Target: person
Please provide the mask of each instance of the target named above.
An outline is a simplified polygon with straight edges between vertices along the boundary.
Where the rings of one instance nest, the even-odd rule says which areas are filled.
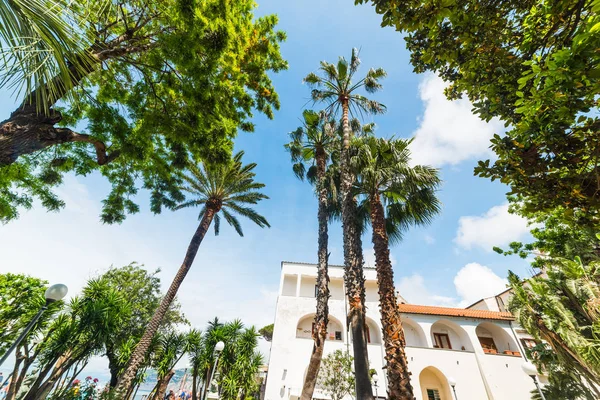
[[[175,395],[173,391],[174,390],[170,390],[166,397],[164,398],[167,400],[175,400]]]
[[[187,393],[183,390],[182,390],[179,396],[179,397],[181,400],[185,400],[186,394]]]
[[[3,381],[3,377],[4,379],[3,375],[2,371],[1,373],[0,371],[0,387]]]

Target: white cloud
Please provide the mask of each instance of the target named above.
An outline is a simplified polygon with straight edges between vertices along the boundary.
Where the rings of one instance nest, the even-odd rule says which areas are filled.
[[[425,234],[423,238],[426,244],[431,245],[435,243],[436,241],[434,237],[428,234]]]
[[[453,306],[456,302],[455,298],[432,294],[430,290],[426,286],[423,276],[416,273],[408,277],[402,277],[397,287],[399,294],[408,302],[414,304],[430,305],[449,306]]]
[[[412,304],[432,305],[463,308],[471,304],[480,299],[493,296],[505,290],[507,281],[494,273],[489,267],[473,262],[466,265],[459,270],[455,276],[453,281],[457,295],[456,297],[443,296],[435,294],[435,291],[428,287],[423,276],[419,274],[414,274],[410,276],[401,278],[397,286],[399,293],[408,302]]]
[[[448,101],[443,92],[447,84],[440,78],[433,74],[426,74],[419,87],[420,97],[424,104],[425,109],[418,128],[414,133],[415,138],[411,146],[412,160],[413,164],[424,164],[436,166],[449,165],[455,165],[463,161],[492,156],[489,139],[495,134],[504,131],[503,125],[499,120],[494,119],[488,123],[480,119],[471,112],[472,104],[465,98],[455,101]]]
[[[458,271],[453,281],[458,295],[460,298],[459,306],[464,307],[469,305],[480,299],[496,295],[506,289],[507,280],[496,275],[489,267],[474,262],[466,265]]]
[[[479,247],[487,251],[491,251],[494,246],[501,246],[506,245],[511,242],[519,240],[522,236],[528,233],[529,229],[526,220],[519,216],[508,212],[508,203],[492,207],[484,214],[480,216],[464,216],[459,218],[457,234],[453,241],[463,248],[468,249],[475,247]]]

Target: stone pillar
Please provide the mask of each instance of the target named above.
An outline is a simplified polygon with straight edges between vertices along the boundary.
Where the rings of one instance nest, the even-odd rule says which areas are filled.
[[[302,276],[301,274],[298,274],[297,277],[296,293],[296,297],[300,297],[301,280]]]

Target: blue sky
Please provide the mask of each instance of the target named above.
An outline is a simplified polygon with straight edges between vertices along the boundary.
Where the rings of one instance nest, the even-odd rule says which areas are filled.
[[[413,73],[401,34],[389,28],[380,29],[380,19],[370,6],[354,6],[351,0],[321,1],[316,0],[270,1],[260,1],[257,13],[261,15],[276,13],[280,19],[279,28],[287,32],[288,40],[282,46],[283,56],[289,61],[290,69],[272,77],[282,103],[273,121],[257,115],[255,134],[241,133],[236,142],[236,150],[245,150],[245,162],[257,162],[257,179],[267,184],[266,193],[272,198],[258,207],[273,226],[266,231],[244,222],[245,237],[240,239],[230,227],[222,225],[220,237],[208,236],[203,243],[191,272],[181,288],[179,297],[185,313],[195,326],[201,328],[215,315],[223,319],[242,318],[246,323],[261,326],[273,321],[281,260],[312,262],[316,260],[316,200],[309,185],[297,180],[292,173],[289,156],[282,147],[288,140],[287,133],[299,126],[299,117],[309,98],[309,88],[301,82],[306,73],[317,70],[320,60],[336,61],[339,55],[349,57],[352,47],[361,48],[362,74],[370,67],[382,67],[388,72],[383,91],[372,96],[387,106],[387,114],[364,121],[377,123],[377,134],[383,136],[416,137],[413,147],[415,161],[432,164],[440,168],[444,183],[439,193],[444,209],[431,226],[408,231],[404,241],[392,248],[397,286],[409,302],[463,306],[484,295],[491,295],[502,289],[508,268],[526,276],[528,264],[522,260],[500,256],[490,250],[493,245],[505,245],[510,241],[528,238],[525,222],[506,213],[505,186],[472,175],[477,160],[489,158],[488,139],[492,134],[501,132],[501,123],[486,124],[471,115],[467,101],[450,103],[442,97],[443,82],[432,75],[417,75]],[[108,184],[97,176],[69,177],[58,191],[68,203],[66,209],[57,214],[49,214],[39,207],[29,212],[23,211],[20,219],[0,227],[0,272],[23,272],[68,284],[72,294],[76,294],[89,278],[113,265],[118,266],[137,260],[151,270],[160,267],[164,286],[174,277],[197,223],[197,210],[190,209],[153,216],[148,210],[148,195],[142,191],[138,199],[142,212],[127,219],[122,225],[106,226],[99,222],[100,201],[108,192]],[[342,263],[341,230],[333,225],[330,232],[331,263]],[[0,119],[6,119],[14,107],[9,91],[0,91]],[[364,243],[367,261],[372,264],[370,236],[365,236]],[[101,360],[97,362],[96,369],[104,368]]]

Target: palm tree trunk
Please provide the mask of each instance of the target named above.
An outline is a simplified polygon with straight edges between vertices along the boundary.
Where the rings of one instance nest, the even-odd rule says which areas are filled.
[[[197,400],[197,373],[193,373],[192,376],[192,399],[190,400]]]
[[[401,318],[393,280],[393,271],[390,259],[388,240],[385,224],[385,216],[379,193],[370,195],[371,211],[372,239],[374,247],[379,290],[381,319],[385,349],[386,371],[388,378],[388,399],[393,400],[413,400],[414,398],[405,350],[405,338],[401,322]]]
[[[302,391],[301,400],[311,400],[313,395],[323,354],[324,347],[327,334],[328,318],[328,300],[330,296],[328,286],[329,282],[328,269],[328,231],[327,190],[325,183],[326,163],[326,155],[323,149],[318,149],[316,153],[317,174],[318,184],[318,223],[319,227],[318,240],[318,265],[317,288],[317,300],[315,320],[315,328],[313,333],[314,343],[313,349]]]
[[[172,370],[167,373],[167,375],[160,380],[159,381],[156,392],[154,396],[154,400],[161,400],[165,397],[166,390],[171,379],[174,374],[174,370]]]
[[[349,306],[348,322],[351,328],[353,343],[356,386],[356,398],[363,400],[373,400],[373,395],[370,381],[366,331],[366,317],[364,279],[362,253],[360,235],[357,229],[356,216],[356,207],[353,196],[350,191],[354,178],[350,171],[349,160],[349,150],[351,130],[349,124],[349,110],[348,99],[342,102],[343,144],[341,162],[341,178],[340,193],[342,200],[342,219],[345,273],[344,278]]]
[[[199,225],[189,244],[184,260],[161,303],[148,324],[144,334],[134,350],[127,367],[120,379],[115,392],[117,399],[121,399],[135,378],[139,368],[143,363],[154,336],[158,330],[165,315],[168,311],[176,295],[178,290],[191,267],[200,245],[215,215],[220,210],[209,207],[207,207],[205,212]]]

